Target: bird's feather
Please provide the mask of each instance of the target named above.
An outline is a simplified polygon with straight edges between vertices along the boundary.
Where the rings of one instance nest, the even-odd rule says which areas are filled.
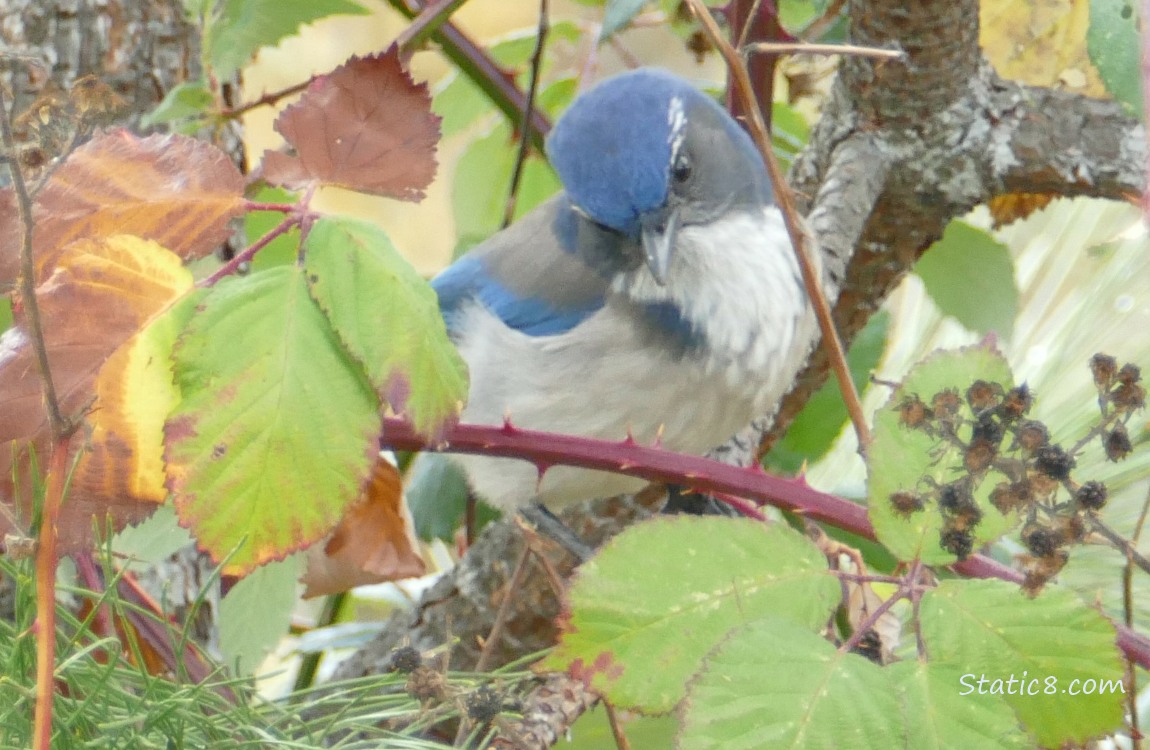
[[[450,329],[455,330],[461,310],[479,303],[512,329],[533,336],[553,335],[570,330],[603,306],[608,281],[579,255],[573,252],[576,230],[569,205],[561,196],[548,201],[519,221],[475,248],[433,279],[432,285],[439,296],[440,306]]]

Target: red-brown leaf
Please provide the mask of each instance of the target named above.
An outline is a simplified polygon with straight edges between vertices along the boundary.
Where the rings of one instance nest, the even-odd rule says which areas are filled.
[[[388,462],[380,457],[373,468],[373,474],[361,497],[351,506],[325,544],[317,544],[309,548],[307,572],[302,579],[306,586],[305,597],[311,597],[345,591],[355,586],[413,577],[424,574],[425,566],[419,554],[410,519],[403,505],[400,479],[397,470]]]
[[[65,246],[76,239],[129,234],[158,242],[185,260],[200,257],[214,250],[229,237],[228,223],[243,209],[243,177],[227,155],[210,144],[179,135],[153,135],[142,139],[123,130],[100,134],[71,154],[55,172],[37,197],[34,207],[34,249],[38,285],[48,278]],[[21,229],[10,191],[0,201],[0,284],[12,281],[16,275]]]
[[[147,323],[190,289],[193,281],[178,259],[154,243],[123,235],[95,240],[79,240],[68,247],[51,277],[37,291],[49,360],[61,410],[66,417],[80,416],[93,401],[95,376],[111,355]],[[0,532],[26,532],[31,513],[30,446],[42,467],[46,461],[50,444],[41,382],[25,324],[21,323],[3,334],[0,345]],[[107,513],[116,528],[145,519],[163,499],[162,489],[147,496],[134,491],[139,457],[105,440],[103,451],[117,451],[117,482],[107,488],[89,485],[82,470],[70,490],[59,523],[60,550],[65,553],[84,548],[92,538],[93,515],[102,520]],[[76,450],[84,447],[85,439],[75,438],[72,442]],[[106,422],[114,410],[102,410]],[[14,473],[20,486],[12,485]]]
[[[319,76],[311,83],[300,101],[286,109],[276,120],[275,127],[295,150],[295,155],[273,152],[264,153],[263,174],[271,182],[297,188],[314,181],[404,200],[421,200],[436,171],[435,151],[439,136],[439,117],[431,113],[431,100],[426,84],[415,84],[400,62],[394,46],[385,53],[364,58],[354,57],[328,75]]]

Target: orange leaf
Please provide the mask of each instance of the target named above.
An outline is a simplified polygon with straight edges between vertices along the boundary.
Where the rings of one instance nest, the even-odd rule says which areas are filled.
[[[62,253],[53,274],[37,291],[52,376],[64,415],[78,416],[93,402],[93,387],[98,371],[123,343],[192,288],[193,280],[178,258],[153,242],[126,235],[74,242]],[[0,337],[0,451],[0,507],[0,532],[25,532],[30,514],[29,445],[42,462],[50,445],[41,382],[24,320]],[[103,442],[104,456],[126,475],[121,482],[102,490],[89,485],[80,471],[63,507],[59,530],[62,553],[82,548],[91,540],[93,515],[109,514],[116,529],[147,517],[164,495],[132,489],[132,456],[129,442],[121,439]],[[114,401],[103,395],[96,405],[107,424],[116,425]],[[13,486],[13,460],[17,461],[19,486]]]
[[[988,203],[988,207],[993,218],[993,227],[998,229],[1024,218],[1048,205],[1056,196],[1052,194],[1042,193],[1012,193],[994,197]]]
[[[300,101],[283,111],[274,126],[295,150],[296,156],[268,151],[263,158],[263,176],[272,183],[296,187],[315,181],[404,200],[421,200],[436,171],[435,150],[439,135],[440,118],[430,112],[431,101],[426,84],[415,84],[403,67],[394,46],[385,53],[364,58],[354,57],[331,73],[314,79]]]
[[[229,223],[242,209],[243,177],[226,154],[207,143],[179,135],[138,137],[124,130],[101,134],[72,153],[38,194],[34,208],[34,246],[38,284],[47,279],[67,244],[76,239],[129,234],[156,241],[184,260],[204,256],[229,238]],[[0,231],[6,237],[19,237],[21,231],[9,191],[0,202]],[[0,246],[0,283],[14,279],[19,247],[15,241]]]
[[[425,566],[419,554],[410,517],[403,504],[400,477],[395,467],[383,458],[379,458],[373,468],[372,476],[359,499],[351,506],[324,545],[314,544],[308,551],[308,569],[302,579],[306,586],[305,598],[341,592],[356,586],[418,576],[425,572]]]

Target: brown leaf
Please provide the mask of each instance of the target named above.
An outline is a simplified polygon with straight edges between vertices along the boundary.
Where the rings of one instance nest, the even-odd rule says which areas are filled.
[[[92,403],[97,372],[120,346],[192,287],[192,277],[176,257],[155,243],[135,237],[123,235],[94,240],[80,240],[67,247],[50,278],[37,292],[53,381],[65,416],[77,416]],[[0,337],[0,492],[0,532],[25,532],[30,514],[30,445],[41,466],[49,453],[48,429],[41,382],[24,320]],[[121,441],[110,448],[116,471],[125,471],[122,483],[101,491],[86,485],[81,471],[64,504],[59,529],[62,553],[82,549],[92,538],[92,516],[109,514],[116,529],[147,517],[164,494],[134,491],[131,484],[135,471],[123,449],[132,445]],[[105,421],[114,418],[113,402],[97,401],[97,408],[106,408]],[[13,485],[13,460],[18,466],[19,488]],[[83,440],[73,439],[73,445],[83,448]]]
[[[356,586],[418,576],[426,571],[419,553],[410,518],[403,503],[400,477],[394,466],[380,457],[373,468],[372,476],[360,498],[351,506],[325,544],[317,544],[309,548],[307,572],[302,579],[306,586],[305,598],[341,592]]]
[[[439,136],[440,118],[430,112],[431,101],[426,84],[415,84],[403,67],[394,46],[385,53],[364,58],[354,57],[331,73],[314,79],[300,101],[287,108],[276,120],[275,128],[295,150],[295,155],[273,152],[264,153],[263,174],[269,181],[295,188],[314,181],[404,200],[421,200],[436,171],[435,151]]]
[[[1025,218],[1049,204],[1056,196],[1052,194],[1036,193],[1012,193],[994,197],[987,204],[993,219],[993,228],[999,229],[1014,222]]]
[[[185,260],[200,257],[214,250],[229,237],[228,223],[242,210],[243,177],[224,152],[202,141],[178,135],[154,135],[142,139],[124,130],[100,134],[71,154],[55,172],[38,195],[34,207],[34,248],[38,285],[49,277],[66,244],[76,239],[128,234],[154,240]],[[18,214],[7,205],[13,201],[9,190],[0,202],[0,255],[0,284],[14,280],[21,233]]]

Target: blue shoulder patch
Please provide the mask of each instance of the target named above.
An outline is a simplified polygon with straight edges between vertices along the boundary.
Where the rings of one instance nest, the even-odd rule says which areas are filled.
[[[481,257],[465,256],[434,278],[431,283],[439,297],[440,308],[449,330],[453,332],[457,325],[458,314],[467,303],[476,299],[509,327],[531,336],[559,335],[570,330],[602,307],[603,298],[591,300],[577,307],[560,308],[538,297],[525,298],[517,296],[490,274]]]

